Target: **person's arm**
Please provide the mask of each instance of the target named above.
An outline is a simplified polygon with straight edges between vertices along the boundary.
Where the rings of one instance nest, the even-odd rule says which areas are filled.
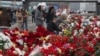
[[[33,17],[33,10],[31,13]]]
[[[35,18],[39,20],[44,20],[42,19],[43,17],[38,13],[41,13],[37,10],[36,9]]]
[[[26,9],[24,17],[27,18],[28,16],[28,11]]]

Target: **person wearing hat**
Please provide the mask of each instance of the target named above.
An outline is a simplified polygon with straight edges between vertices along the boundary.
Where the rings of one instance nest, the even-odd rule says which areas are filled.
[[[42,10],[42,6],[40,5],[39,5],[36,10],[35,15],[35,20],[36,26],[41,26],[39,25],[43,26],[44,19]]]

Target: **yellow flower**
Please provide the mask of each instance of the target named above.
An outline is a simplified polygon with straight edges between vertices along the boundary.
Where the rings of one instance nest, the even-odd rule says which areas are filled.
[[[68,30],[66,28],[63,32],[64,35],[68,35],[67,36],[71,34],[72,33]]]

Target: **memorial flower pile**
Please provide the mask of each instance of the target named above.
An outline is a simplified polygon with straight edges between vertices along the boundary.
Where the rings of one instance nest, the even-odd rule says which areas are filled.
[[[99,21],[99,19],[98,19],[95,17],[89,18],[92,20],[87,20],[83,17],[76,16],[78,17],[70,20],[76,20],[74,21],[70,21],[70,24],[67,25],[69,25],[67,29],[63,31],[64,35],[63,34],[59,35],[55,34],[54,33],[47,30],[43,27],[42,26],[38,26],[38,29],[37,27],[36,32],[22,31],[20,31],[20,30],[16,28],[12,30],[9,30],[7,29],[3,31],[5,32],[1,33],[0,34],[0,42],[7,40],[9,41],[4,43],[6,44],[2,46],[3,48],[3,50],[2,49],[2,47],[0,50],[0,55],[2,55],[4,56],[4,52],[5,53],[6,53],[5,55],[14,56],[37,56],[35,55],[40,56],[100,56],[100,26],[99,26],[100,24],[95,22],[96,21]],[[77,18],[82,18],[78,20],[77,19]],[[6,52],[3,51],[4,50],[6,50]],[[95,20],[93,18],[96,18]],[[70,28],[70,32],[69,30]]]

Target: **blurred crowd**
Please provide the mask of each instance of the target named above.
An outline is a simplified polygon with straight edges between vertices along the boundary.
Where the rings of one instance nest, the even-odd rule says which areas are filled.
[[[27,29],[27,20],[28,14],[27,10],[23,9],[24,8],[20,9],[16,9],[10,8],[5,8],[1,7],[0,10],[0,26],[5,26],[9,27],[16,23],[20,24],[19,25],[19,28],[23,30],[24,29],[28,30]],[[25,25],[25,26],[24,27],[24,25]]]
[[[87,26],[88,24],[88,27],[91,25],[95,27],[97,26],[100,27],[100,20],[98,16],[96,15],[87,15],[77,14],[73,14],[67,6],[64,6],[60,8],[56,9],[55,10],[54,6],[49,6],[48,9],[43,9],[43,7],[44,6],[41,5],[37,6],[37,8],[35,8],[32,12],[32,23],[34,21],[35,22],[37,26],[44,26],[44,24],[42,23],[46,22],[47,28],[46,26],[47,30],[48,30],[57,34],[59,34],[59,32],[63,32],[61,31],[65,28],[60,25],[63,25],[67,27],[67,29],[68,29],[72,31],[75,30],[76,27],[81,27],[79,28],[85,29]],[[78,28],[77,30],[79,30]]]

